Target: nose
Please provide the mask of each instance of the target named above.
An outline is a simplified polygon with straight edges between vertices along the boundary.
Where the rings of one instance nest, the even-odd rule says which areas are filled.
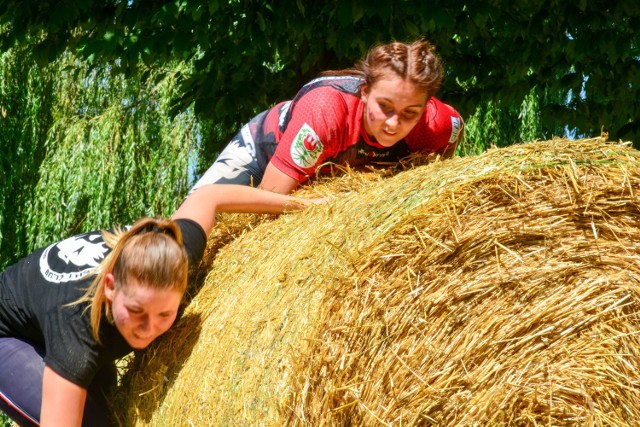
[[[389,115],[388,116],[385,122],[386,125],[390,127],[394,127],[398,125],[399,123],[399,117],[397,113],[395,112],[394,112]]]
[[[165,332],[172,323],[167,324],[166,320],[155,316],[145,316],[145,318],[141,320],[138,326],[138,330],[145,336],[152,335],[157,336]]]
[[[150,320],[148,316],[145,316],[140,322],[138,326],[139,330],[143,332],[148,332],[151,328],[151,324]]]

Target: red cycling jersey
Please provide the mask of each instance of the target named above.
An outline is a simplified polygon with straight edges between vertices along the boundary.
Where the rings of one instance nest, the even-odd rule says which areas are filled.
[[[316,174],[325,172],[323,165],[335,164],[356,167],[374,163],[396,162],[413,152],[432,153],[442,153],[456,143],[462,130],[463,121],[455,109],[433,97],[429,98],[422,117],[406,137],[390,147],[382,146],[368,136],[363,125],[363,113],[365,105],[359,96],[363,79],[352,76],[331,76],[316,79],[303,86],[292,101],[283,102],[257,115],[242,128],[220,154],[214,163],[197,182],[194,189],[202,185],[214,183],[225,183],[245,185],[259,185],[270,162],[283,173],[301,183]]]
[[[391,147],[383,147],[368,136],[363,125],[364,104],[360,97],[361,78],[345,76],[315,79],[303,87],[290,104],[284,103],[279,104],[268,111],[263,123],[263,136],[273,132],[277,146],[271,161],[280,171],[300,182],[304,182],[316,173],[318,168],[324,164],[346,164],[357,166],[371,163],[396,161],[413,152],[432,153],[441,153],[458,139],[463,123],[461,116],[455,109],[433,97],[429,98],[423,115],[417,124],[405,138]]]

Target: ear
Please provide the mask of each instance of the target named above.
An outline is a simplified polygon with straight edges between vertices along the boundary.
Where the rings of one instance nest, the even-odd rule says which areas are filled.
[[[115,296],[115,278],[113,274],[112,273],[108,273],[105,275],[103,287],[104,285],[104,292],[106,299],[112,302]]]
[[[368,97],[370,89],[368,85],[365,83],[363,83],[360,88],[360,92],[362,101],[365,103],[367,102]]]

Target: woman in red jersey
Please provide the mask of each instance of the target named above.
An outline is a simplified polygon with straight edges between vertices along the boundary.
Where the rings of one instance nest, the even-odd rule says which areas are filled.
[[[256,116],[244,126],[195,185],[194,189],[210,183],[252,185],[276,192],[288,194],[299,185],[323,170],[324,165],[335,164],[355,167],[378,162],[394,162],[414,152],[439,154],[446,158],[452,156],[463,134],[463,120],[454,108],[438,100],[434,96],[440,87],[443,73],[441,63],[432,44],[426,41],[417,41],[409,44],[397,42],[376,46],[352,69],[325,72],[301,88],[293,100],[280,103]]]

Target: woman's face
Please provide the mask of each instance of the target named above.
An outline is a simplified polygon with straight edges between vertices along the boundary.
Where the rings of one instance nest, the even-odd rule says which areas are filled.
[[[156,338],[168,330],[175,321],[183,294],[179,291],[174,289],[164,290],[155,289],[132,280],[126,288],[115,286],[115,277],[111,274],[107,274],[105,282],[105,296],[111,303],[111,308],[115,326],[130,346],[136,349],[144,349]]]
[[[375,82],[371,87],[363,85],[361,92],[361,98],[365,104],[363,121],[367,134],[381,145],[387,147],[392,146],[405,137],[418,122],[424,110],[428,98],[426,93],[414,84],[407,82],[396,76],[389,76]]]

